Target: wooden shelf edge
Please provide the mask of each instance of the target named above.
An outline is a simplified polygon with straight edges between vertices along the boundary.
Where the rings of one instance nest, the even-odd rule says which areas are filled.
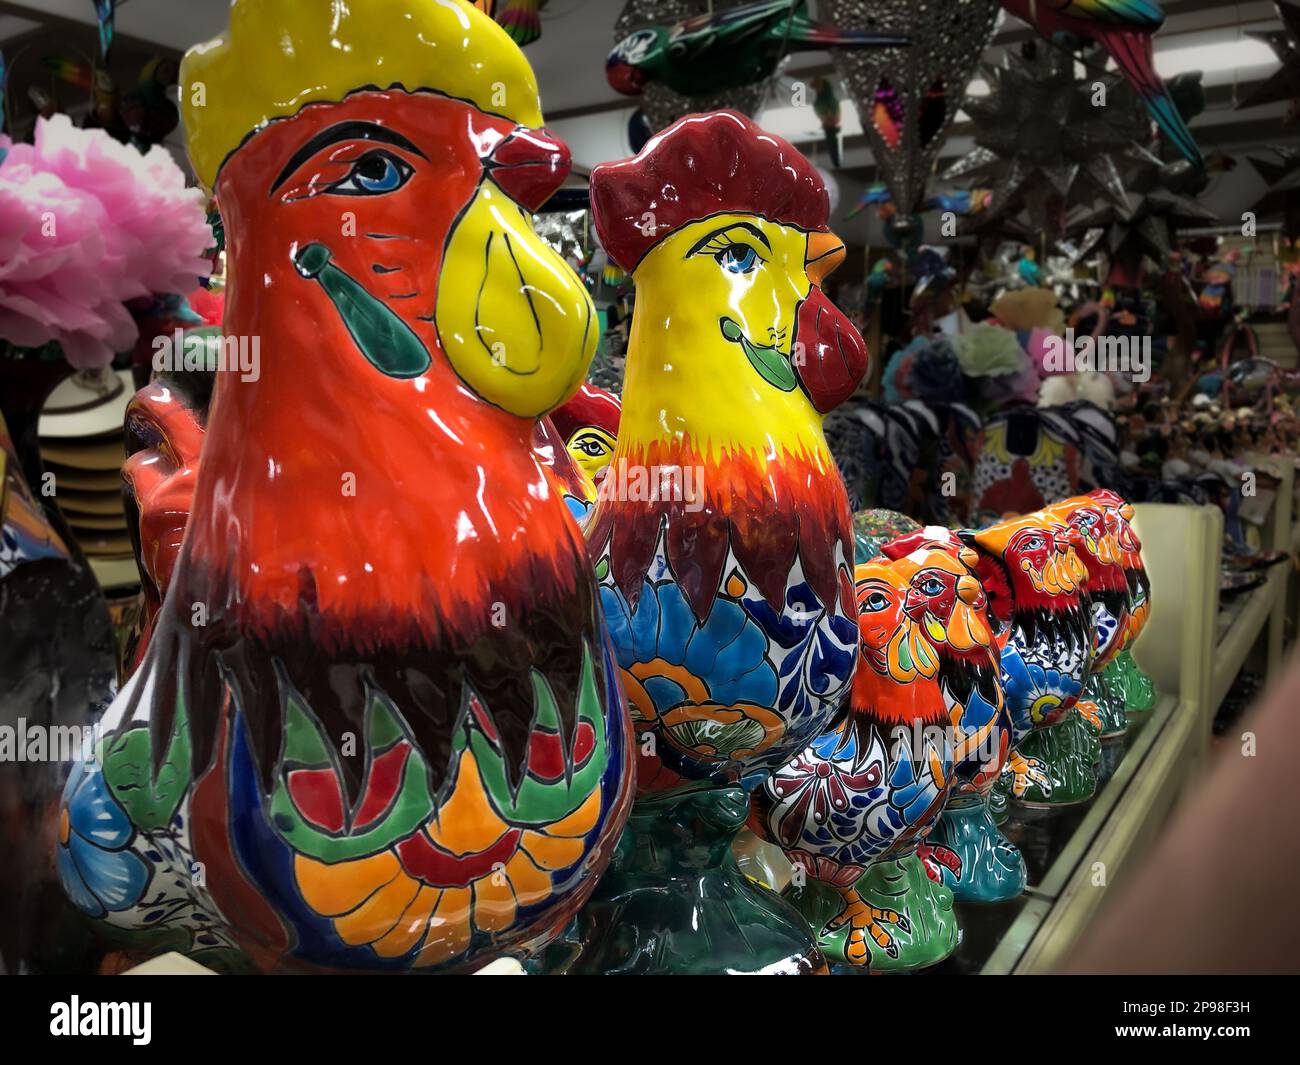
[[[1214,711],[1218,709],[1273,611],[1287,587],[1290,566],[1279,564],[1274,566],[1264,585],[1249,594],[1247,604],[1214,649],[1214,669],[1211,682],[1209,702]]]
[[[1145,853],[1165,822],[1197,760],[1192,757],[1198,741],[1197,734],[1202,717],[1198,707],[1180,702],[1149,752],[1134,771],[1131,782],[1082,855],[1074,871],[1012,971],[1017,975],[1049,973],[1058,970],[1100,909],[1110,891],[1132,864],[1131,859]],[[1105,887],[1093,883],[1098,862],[1105,870]]]

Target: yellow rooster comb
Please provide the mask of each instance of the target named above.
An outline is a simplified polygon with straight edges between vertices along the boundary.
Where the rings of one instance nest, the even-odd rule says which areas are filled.
[[[466,0],[232,0],[229,29],[223,35],[189,50],[182,63],[180,79],[188,152],[199,179],[210,190],[225,159],[252,134],[276,118],[290,117],[312,101],[336,102],[363,88],[400,88],[407,91],[432,90],[471,103],[480,109],[532,128],[543,125],[535,76],[520,50],[491,18]]]

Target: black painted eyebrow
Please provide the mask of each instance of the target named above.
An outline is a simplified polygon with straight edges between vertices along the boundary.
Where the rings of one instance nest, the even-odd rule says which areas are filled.
[[[721,234],[737,228],[746,230],[756,237],[771,252],[771,243],[759,228],[748,222],[734,222],[720,227],[698,241],[688,252],[688,256],[696,254],[716,237]]]
[[[360,139],[386,143],[403,149],[427,161],[427,156],[410,141],[398,132],[375,123],[355,120],[339,123],[327,128],[312,138],[290,158],[270,188],[270,195],[304,162],[326,146],[343,140]]]

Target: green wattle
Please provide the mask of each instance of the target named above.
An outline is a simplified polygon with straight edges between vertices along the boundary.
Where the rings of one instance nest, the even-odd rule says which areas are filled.
[[[318,281],[335,306],[349,333],[366,359],[380,371],[391,377],[408,378],[419,376],[429,368],[432,360],[427,348],[405,322],[385,304],[339,267],[331,263],[331,251],[324,244],[312,243],[301,248],[294,257],[295,267],[304,278]]]
[[[783,355],[774,347],[764,347],[753,344],[744,334],[739,325],[729,318],[724,316],[720,322],[722,333],[726,339],[740,344],[747,358],[755,369],[768,383],[785,392],[793,391],[797,386],[797,380],[787,357]]]

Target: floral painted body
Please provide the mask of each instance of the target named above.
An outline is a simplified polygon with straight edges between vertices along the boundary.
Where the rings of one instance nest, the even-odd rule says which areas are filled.
[[[827,955],[855,966],[909,968],[934,963],[956,946],[950,891],[935,884],[918,891],[905,866],[922,860],[931,881],[940,880],[942,864],[961,876],[955,854],[923,843],[960,778],[977,779],[990,749],[1004,750],[998,728],[1001,705],[996,656],[981,587],[954,545],[935,543],[926,530],[884,545],[881,556],[856,568],[861,655],[848,716],[775,773],[754,798],[756,828],[784,848],[791,862],[841,895],[841,908],[826,922],[820,938]],[[883,862],[896,863],[878,871],[886,883],[910,885],[910,890],[894,893],[896,908],[871,903],[872,891],[885,890],[871,874]],[[815,891],[799,904],[809,916],[821,913],[825,899]]]

